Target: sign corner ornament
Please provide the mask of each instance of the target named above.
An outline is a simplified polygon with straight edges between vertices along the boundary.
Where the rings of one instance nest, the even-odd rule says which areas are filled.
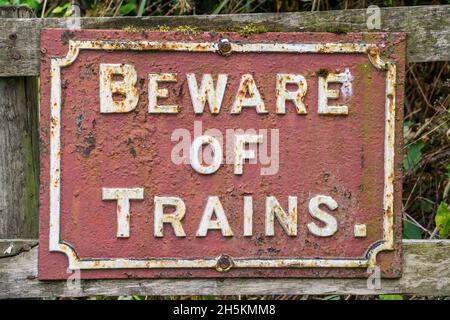
[[[244,36],[234,33],[188,35],[171,32],[131,32],[107,30],[80,30],[44,29],[42,35],[40,128],[41,140],[41,189],[39,279],[65,279],[79,269],[83,278],[228,277],[368,277],[368,270],[378,269],[383,277],[399,277],[401,273],[401,224],[400,205],[401,131],[404,65],[404,35],[397,33],[346,34],[310,33],[272,33]]]

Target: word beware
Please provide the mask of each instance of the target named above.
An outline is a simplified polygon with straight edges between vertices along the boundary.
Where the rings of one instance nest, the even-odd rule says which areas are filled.
[[[137,81],[137,72],[132,64],[100,64],[100,113],[123,113],[133,111],[136,107],[139,100],[139,92],[135,85]],[[196,75],[189,72],[186,76],[194,114],[203,114],[206,101],[212,114],[218,114],[221,108],[224,95],[227,86],[228,74],[218,74],[216,86],[211,74],[203,74],[199,87]],[[352,77],[348,68],[342,73],[330,73],[318,76],[318,113],[332,115],[348,115],[348,105],[328,105],[328,99],[339,99],[341,91],[346,99],[352,94]],[[286,114],[286,101],[292,101],[295,106],[297,114],[306,116],[307,112],[303,101],[308,89],[307,81],[303,75],[297,74],[276,74],[276,114]],[[259,115],[268,113],[268,108],[264,102],[252,74],[243,74],[233,103],[231,107],[231,114],[240,114],[244,107],[253,107]],[[177,82],[178,77],[177,73],[149,73],[148,78],[148,112],[154,114],[175,114],[179,112],[179,105],[160,105],[157,99],[169,97],[169,91],[165,88],[159,88],[159,83],[166,82]],[[342,84],[341,90],[327,88],[330,83]],[[288,86],[295,86],[296,90],[288,90]]]

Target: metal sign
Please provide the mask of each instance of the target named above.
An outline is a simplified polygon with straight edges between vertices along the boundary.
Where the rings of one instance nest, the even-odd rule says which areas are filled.
[[[373,270],[384,277],[397,277],[401,275],[400,230],[400,151],[404,57],[404,35],[390,33],[358,34],[270,33],[243,36],[235,33],[215,33],[187,34],[171,32],[77,31],[51,29],[42,31],[40,130],[41,134],[41,190],[39,279],[64,279],[77,272],[84,278],[170,277],[368,277]]]

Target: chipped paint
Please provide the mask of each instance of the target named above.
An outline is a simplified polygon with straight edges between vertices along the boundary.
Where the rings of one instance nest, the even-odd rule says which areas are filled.
[[[348,115],[348,105],[329,105],[329,99],[334,99],[336,100],[340,98],[340,92],[342,92],[345,99],[347,99],[351,96],[352,92],[352,83],[351,85],[352,77],[350,73],[348,67],[344,73],[334,73],[330,72],[325,75],[319,75],[318,94],[319,98],[318,103],[318,113],[326,115]],[[329,85],[334,83],[340,83],[341,87],[340,90],[333,89],[329,89]]]
[[[343,73],[341,91],[342,94],[344,99],[348,99],[352,97],[353,93],[352,85],[353,77],[351,74],[349,69],[347,67]]]
[[[362,238],[367,236],[367,229],[365,224],[355,224],[354,229],[354,236],[357,237]]]
[[[144,192],[143,188],[102,188],[102,200],[117,200],[117,238],[128,238],[130,235],[130,200],[142,200],[144,197]]]
[[[394,215],[393,211],[394,193],[394,156],[396,65],[381,58],[380,51],[376,45],[368,43],[254,43],[228,42],[226,50],[216,42],[144,41],[104,40],[70,40],[67,55],[62,58],[52,58],[50,72],[51,83],[50,104],[51,115],[50,130],[50,172],[49,191],[50,196],[49,251],[66,253],[70,269],[124,269],[211,268],[223,272],[233,269],[258,268],[357,268],[375,266],[377,254],[382,251],[394,249]],[[350,53],[367,54],[369,60],[375,68],[386,72],[384,162],[383,238],[372,245],[363,257],[348,259],[343,258],[327,259],[306,257],[298,258],[279,258],[263,259],[244,257],[233,257],[223,254],[216,258],[194,259],[170,259],[150,258],[142,259],[110,258],[106,259],[92,258],[80,258],[73,246],[61,240],[60,235],[61,165],[61,69],[70,65],[76,60],[81,50],[124,51],[158,51],[228,53],[310,53],[321,54]],[[124,88],[111,79],[111,73],[119,73],[132,78],[134,84],[135,75],[129,70],[124,70],[103,72],[100,76],[100,81],[104,86],[100,94],[103,99],[108,99],[109,103],[105,103],[102,113],[127,112],[134,108],[137,95],[132,88]],[[287,235],[294,237],[297,233],[297,197],[290,197],[287,214],[275,199],[270,197],[266,206],[266,235],[273,235],[273,226],[277,220]],[[280,102],[276,106],[276,112],[282,114],[286,112],[284,104],[285,100],[294,100],[297,114],[306,114],[306,109],[302,102],[306,91],[306,80],[292,75],[280,74],[277,79],[280,83],[276,95]],[[209,229],[219,229],[225,237],[233,235],[222,206],[218,197],[210,195],[197,232],[198,236],[206,236]],[[222,92],[226,85],[226,78],[220,78],[214,92],[212,79],[204,77],[199,90],[195,77],[191,77],[190,90],[198,95],[193,97],[199,111],[208,100],[211,113],[218,113],[222,102]],[[159,202],[158,226],[155,230],[155,234],[162,235],[164,223],[170,224],[177,234],[181,236],[186,235],[180,224],[187,210],[180,199],[176,200],[166,197]],[[252,75],[248,74],[242,77],[238,92],[231,109],[233,114],[239,114],[243,107],[254,106],[258,113],[267,113],[267,107],[262,100]],[[172,73],[149,75],[149,113],[178,113],[178,105],[158,105],[157,100],[168,96],[167,89],[158,88],[158,82],[176,82],[176,75]],[[319,85],[326,99],[336,99],[338,95],[327,88],[327,82],[342,82],[340,91],[345,100],[355,95],[352,87],[353,77],[347,68],[342,74],[330,72]],[[117,233],[118,237],[127,237],[129,228],[129,211],[125,205],[117,203],[117,218],[119,222]],[[253,204],[250,197],[244,197],[245,236],[252,235]],[[318,195],[317,202],[309,207],[311,215],[326,220],[318,210],[319,203],[324,203],[332,210],[337,207],[330,199]],[[133,98],[128,103],[122,104],[111,103],[112,92]],[[329,230],[316,230],[308,225],[313,234],[326,237],[336,232],[332,222]],[[195,170],[206,175],[215,172],[219,168],[216,161],[213,167],[207,169],[199,164]],[[193,152],[197,154],[202,144],[214,144],[212,136],[199,140],[199,145]],[[162,206],[169,203],[177,208],[173,214],[163,214]],[[285,92],[287,82],[296,82],[300,88],[296,91]],[[363,237],[367,230],[361,226],[355,227],[355,236]],[[107,191],[103,198],[119,200],[120,196],[115,198]],[[341,107],[339,114],[348,114],[348,109]],[[128,199],[141,199],[141,188],[135,198],[128,197]],[[328,110],[324,114],[335,113]],[[211,219],[214,212],[216,220]]]
[[[136,108],[139,98],[139,94],[135,86],[137,79],[136,69],[133,66],[125,64],[100,64],[100,77],[99,81],[100,85],[100,113],[123,113],[132,111]],[[123,76],[123,80],[114,82],[113,77],[117,75]],[[118,101],[114,99],[114,95],[118,94],[121,95],[125,98]]]
[[[310,215],[321,222],[325,226],[321,227],[314,222],[309,223],[307,226],[310,232],[315,235],[321,237],[327,237],[331,236],[335,234],[338,228],[336,219],[334,216],[319,208],[320,205],[325,205],[329,210],[333,211],[338,208],[338,204],[332,197],[328,196],[319,195],[312,198],[309,202],[309,207],[308,205]]]
[[[306,79],[302,75],[296,74],[277,74],[276,95],[277,100],[276,105],[276,113],[282,114],[286,114],[286,101],[288,100],[292,101],[295,105],[296,110],[298,114],[307,114],[307,112],[303,101],[308,89]],[[287,84],[294,84],[297,86],[297,90],[293,91],[287,90]]]

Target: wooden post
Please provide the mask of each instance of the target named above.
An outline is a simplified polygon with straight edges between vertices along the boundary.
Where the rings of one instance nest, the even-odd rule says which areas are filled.
[[[39,172],[38,149],[38,82],[37,77],[29,77],[17,76],[15,77],[0,77],[0,239],[36,239],[38,234],[38,184]],[[26,7],[5,6],[0,8],[0,19],[7,18],[28,18],[33,17],[33,11]],[[20,61],[21,57],[15,47],[18,36],[14,30],[8,30],[9,34],[7,42],[2,43],[8,55],[14,59]],[[2,251],[0,257],[6,254]]]

